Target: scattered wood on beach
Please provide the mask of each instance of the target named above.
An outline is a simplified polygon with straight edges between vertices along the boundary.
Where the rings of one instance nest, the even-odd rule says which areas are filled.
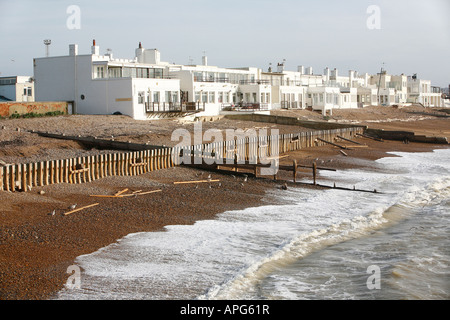
[[[126,188],[116,193],[114,196],[118,196],[126,192],[127,190],[128,192],[128,188]]]
[[[65,216],[70,214],[76,212],[92,207],[97,205],[100,203],[93,203],[95,204],[88,205],[74,210],[66,212],[67,213],[64,213]]]
[[[117,193],[114,195],[90,195],[90,197],[94,197],[113,198],[134,197],[136,197],[140,195],[143,195],[153,193],[160,192],[163,190],[159,189],[158,190],[154,190],[143,192],[141,191],[143,190],[134,191],[133,193],[129,194],[123,194],[121,191],[119,194]]]
[[[199,183],[214,182],[218,182],[221,180],[216,179],[214,180],[205,180],[189,181],[177,181],[173,183],[175,184],[182,184]]]

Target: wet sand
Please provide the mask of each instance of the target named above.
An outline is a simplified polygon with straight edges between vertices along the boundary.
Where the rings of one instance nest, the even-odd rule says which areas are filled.
[[[79,185],[59,184],[36,188],[26,193],[0,192],[0,299],[7,300],[38,299],[50,299],[66,282],[69,275],[66,271],[77,256],[93,252],[133,232],[162,230],[164,226],[176,224],[192,224],[201,219],[213,219],[216,214],[229,210],[241,209],[252,206],[259,206],[275,202],[267,192],[283,185],[285,180],[292,180],[292,173],[280,172],[278,180],[249,177],[247,182],[242,175],[210,172],[184,167],[177,167],[152,172],[136,177],[110,177]],[[348,156],[341,154],[338,148],[331,146],[309,148],[283,155],[281,164],[291,164],[295,158],[299,164],[309,165],[315,161],[318,165],[339,170],[358,167],[375,168],[373,160],[386,156],[388,151],[425,152],[449,146],[415,143],[404,144],[398,141],[388,141],[380,142],[358,137],[358,141],[368,146],[345,151]],[[409,123],[409,129],[413,131],[421,126],[439,134],[449,129],[450,119],[429,119]],[[128,192],[158,190],[163,191],[136,197],[118,198],[94,198],[89,195],[111,195],[127,187]],[[174,181],[203,180],[209,175],[220,182],[194,184],[173,184]],[[80,207],[95,203],[100,205],[64,216],[63,213],[69,211],[68,207],[75,203]],[[301,170],[297,176],[313,180],[310,170]],[[318,188],[311,185],[296,185],[303,188]],[[395,127],[394,122],[389,122],[390,128]],[[288,187],[294,187],[293,182],[288,182]],[[401,130],[407,130],[404,122]],[[48,214],[56,209],[54,216]],[[249,127],[255,124],[245,123]]]

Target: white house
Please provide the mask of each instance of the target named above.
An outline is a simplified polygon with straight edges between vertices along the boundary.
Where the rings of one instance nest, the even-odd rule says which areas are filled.
[[[276,71],[270,67],[267,73],[256,67],[234,68],[225,68],[208,65],[207,57],[203,56],[202,65],[179,65],[161,61],[160,52],[156,49],[144,49],[141,44],[135,50],[135,59],[116,59],[111,52],[102,55],[94,40],[90,54],[78,54],[78,45],[72,43],[69,47],[69,54],[65,56],[34,58],[35,101],[69,101],[73,113],[92,114],[109,114],[120,113],[142,120],[153,118],[155,114],[167,112],[191,112],[201,116],[214,116],[226,111],[231,106],[244,111],[259,111],[281,108],[298,109],[308,108],[326,114],[337,108],[359,108],[372,105],[388,105],[410,103],[421,103],[427,106],[442,106],[440,91],[431,86],[431,82],[401,75],[397,76],[389,75],[386,71],[370,76],[366,73],[361,75],[350,69],[346,75],[339,74],[336,68],[332,70],[327,67],[322,74],[314,74],[312,68],[299,66],[296,72],[284,70],[284,63],[278,63]]]
[[[68,101],[72,103],[73,113],[90,114],[112,114],[118,112],[142,120],[147,119],[149,110],[157,110],[166,111],[179,105],[180,79],[169,79],[165,66],[160,63],[158,50],[145,50],[141,48],[136,49],[137,54],[135,60],[119,59],[114,59],[112,54],[100,55],[99,48],[94,41],[90,54],[79,54],[77,44],[69,45],[69,55],[56,57],[34,58],[34,71],[36,94],[36,101]]]
[[[426,80],[418,79],[416,75],[407,77],[407,92],[408,96],[407,98],[408,102],[413,103],[420,103],[427,107],[444,107],[444,102],[442,96],[441,90],[439,87],[435,87],[431,86],[431,80]]]
[[[28,76],[11,76],[9,77],[0,77],[0,101],[5,101],[28,102],[33,102],[35,98],[34,95],[34,81],[32,77]]]

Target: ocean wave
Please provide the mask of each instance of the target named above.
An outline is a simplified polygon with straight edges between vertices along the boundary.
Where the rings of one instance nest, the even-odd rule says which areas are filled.
[[[414,186],[408,189],[394,205],[387,207],[380,207],[371,212],[366,216],[357,216],[350,219],[344,219],[326,228],[319,229],[299,235],[270,255],[240,271],[237,275],[221,284],[210,288],[205,294],[198,296],[199,300],[208,299],[212,300],[219,299],[238,299],[250,291],[263,279],[267,278],[271,273],[297,261],[312,253],[333,245],[370,234],[378,230],[399,222],[411,215],[411,209],[417,209],[450,198],[450,177],[441,177],[422,187]]]

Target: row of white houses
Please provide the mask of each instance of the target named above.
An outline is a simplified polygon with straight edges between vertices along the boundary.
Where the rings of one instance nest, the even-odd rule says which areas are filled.
[[[144,49],[140,42],[133,59],[117,59],[110,53],[101,56],[99,47],[94,39],[90,54],[79,54],[77,44],[69,44],[69,54],[65,56],[34,58],[35,101],[68,101],[72,107],[72,112],[82,114],[107,114],[120,113],[142,120],[154,117],[157,113],[179,111],[197,111],[199,116],[211,116],[218,115],[226,110],[255,110],[262,111],[281,108],[306,108],[321,111],[324,115],[336,108],[358,108],[371,105],[387,105],[413,103],[421,103],[426,106],[443,106],[440,90],[431,86],[430,81],[417,79],[403,75],[395,76],[382,72],[376,75],[359,75],[354,70],[342,75],[337,70],[326,68],[322,74],[313,74],[312,68],[300,66],[297,71],[286,71],[282,63],[278,65],[276,71],[270,69],[266,72],[256,67],[236,68],[224,68],[208,65],[206,56],[203,57],[202,65],[178,65],[161,61],[160,52],[156,49]]]

